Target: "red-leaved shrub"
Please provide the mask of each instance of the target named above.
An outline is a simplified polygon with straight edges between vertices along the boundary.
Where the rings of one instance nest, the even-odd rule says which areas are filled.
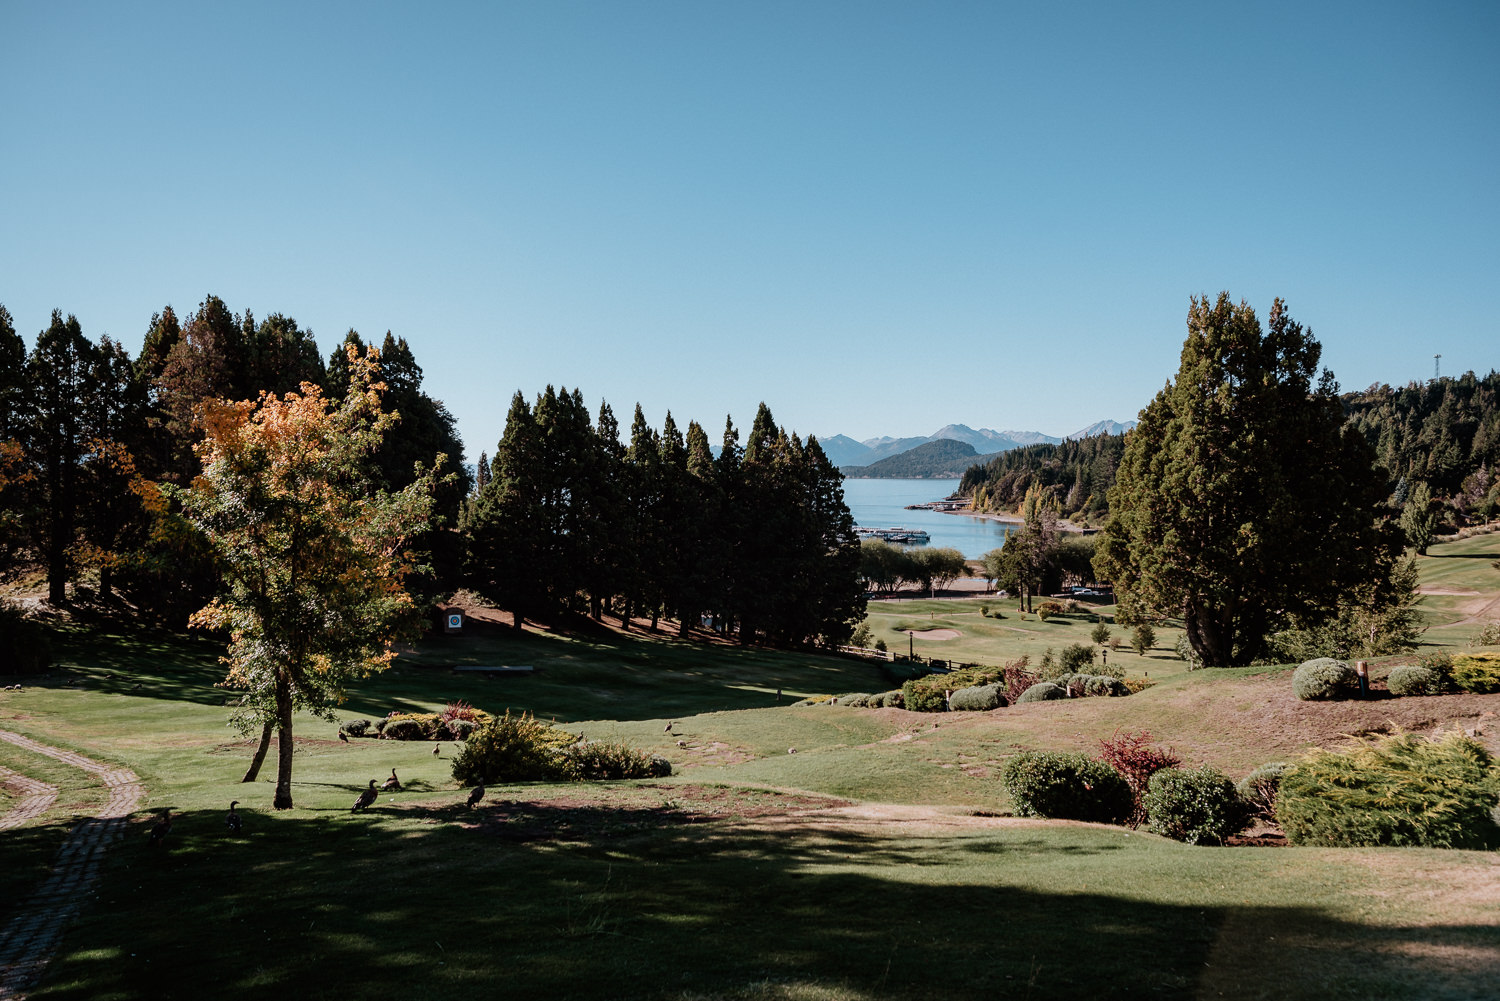
[[[1181,764],[1181,758],[1172,749],[1155,746],[1153,735],[1144,730],[1137,733],[1117,730],[1113,736],[1100,741],[1098,759],[1108,764],[1118,772],[1130,788],[1134,801],[1134,809],[1129,824],[1137,828],[1146,821],[1147,816],[1143,801],[1152,775],[1159,770]]]

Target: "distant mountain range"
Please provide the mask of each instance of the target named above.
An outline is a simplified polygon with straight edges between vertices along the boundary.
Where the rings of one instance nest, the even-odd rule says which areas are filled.
[[[822,449],[834,465],[841,467],[868,467],[932,443],[943,441],[963,443],[972,450],[965,466],[986,460],[990,455],[1030,445],[1045,443],[1057,444],[1065,439],[1030,431],[974,429],[962,424],[948,424],[929,436],[904,438],[880,437],[858,441],[841,434],[818,439]],[[1068,435],[1066,439],[1078,439],[1103,434],[1119,434],[1135,426],[1135,421],[1124,423],[1105,419]],[[930,450],[924,452],[923,461],[933,460],[939,465],[955,463],[964,458],[960,452],[948,449]],[[846,475],[863,476],[939,476],[937,473],[856,472],[845,468]]]

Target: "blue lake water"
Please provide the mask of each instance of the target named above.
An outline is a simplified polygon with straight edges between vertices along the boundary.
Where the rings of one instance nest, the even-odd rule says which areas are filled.
[[[905,511],[906,505],[941,500],[958,488],[959,479],[845,479],[843,485],[845,500],[857,525],[869,528],[903,527],[924,530],[930,534],[929,547],[954,547],[967,558],[976,558],[993,549],[1002,546],[1007,535],[1015,526],[970,516],[921,511]]]

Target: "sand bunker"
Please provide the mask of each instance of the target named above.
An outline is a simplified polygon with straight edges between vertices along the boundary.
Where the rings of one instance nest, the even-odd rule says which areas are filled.
[[[906,630],[907,634],[917,639],[937,641],[951,640],[960,637],[962,633],[956,630],[944,628],[917,631],[913,630]]]

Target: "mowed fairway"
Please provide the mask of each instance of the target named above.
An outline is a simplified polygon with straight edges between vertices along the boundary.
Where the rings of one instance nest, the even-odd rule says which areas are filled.
[[[1500,695],[1321,704],[1297,702],[1286,669],[1190,672],[1160,648],[1146,659],[1160,684],[1134,697],[1029,705],[983,714],[776,706],[801,695],[889,688],[877,667],[851,660],[616,637],[514,636],[500,630],[427,642],[387,674],[361,682],[340,718],[375,717],[462,699],[486,709],[529,708],[591,738],[623,739],[673,760],[673,778],[646,782],[498,787],[472,812],[448,771],[454,745],[337,739],[334,725],[299,717],[294,811],[270,813],[274,752],[259,783],[240,785],[251,744],[228,727],[213,644],[116,634],[95,627],[70,633],[59,649],[64,672],[0,696],[0,728],[134,770],[148,794],[125,840],[108,851],[102,874],[33,997],[53,999],[277,997],[736,999],[1019,998],[1493,998],[1500,979],[1500,857],[1492,852],[1191,847],[1123,828],[1012,819],[997,771],[1018,748],[1089,749],[1118,728],[1149,728],[1193,765],[1210,762],[1232,775],[1363,730],[1479,726],[1494,748]],[[44,816],[0,835],[0,921],[10,917],[48,868],[73,819],[99,808],[105,794],[83,771],[0,742],[0,765],[59,788]],[[1430,595],[1428,602],[1500,597],[1492,536],[1441,546],[1422,564],[1425,584],[1476,595]],[[361,815],[348,812],[358,790],[396,768],[405,786]],[[1435,604],[1430,641],[1471,635],[1464,608]],[[534,676],[492,679],[451,672],[455,664],[531,664]],[[1048,629],[1047,643],[1087,642],[1089,624],[1019,623],[1009,611],[1005,623]],[[164,851],[147,847],[152,812],[170,805],[179,814]],[[241,836],[223,824],[230,799],[240,799]],[[1003,663],[969,631],[972,660]],[[21,799],[7,786],[0,809]]]

